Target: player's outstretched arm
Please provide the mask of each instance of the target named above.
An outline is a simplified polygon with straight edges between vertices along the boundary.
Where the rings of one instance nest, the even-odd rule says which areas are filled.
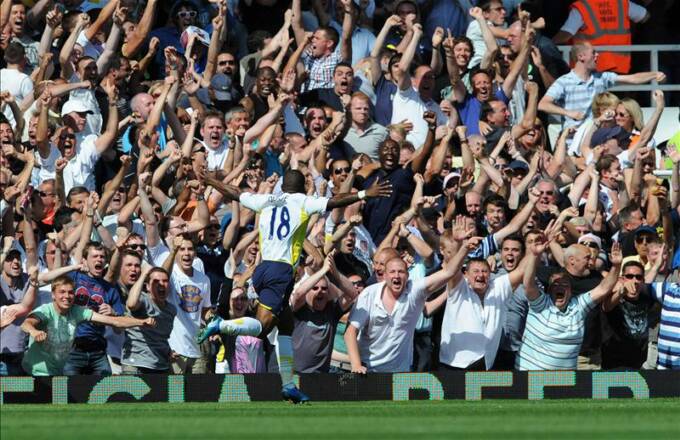
[[[219,180],[211,174],[207,174],[201,177],[202,182],[203,181],[206,186],[211,186],[229,200],[238,202],[241,194],[241,190],[236,187],[227,184]]]
[[[329,211],[335,208],[347,206],[361,200],[379,197],[389,197],[392,193],[392,186],[390,182],[380,182],[377,179],[368,189],[360,191],[357,193],[341,193],[331,198],[328,202],[326,209]]]

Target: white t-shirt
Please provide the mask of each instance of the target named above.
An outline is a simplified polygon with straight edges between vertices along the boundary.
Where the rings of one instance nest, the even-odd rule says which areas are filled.
[[[79,88],[71,91],[69,96],[69,100],[77,100],[83,103],[92,114],[87,114],[86,118],[87,122],[82,134],[87,135],[91,134],[100,135],[103,124],[103,120],[100,108],[95,95],[94,90],[90,89]],[[76,83],[82,81],[74,72],[69,81],[71,83]]]
[[[435,101],[423,102],[419,95],[418,91],[411,86],[405,90],[398,90],[393,99],[393,108],[391,122],[393,124],[398,123],[405,119],[410,121],[413,125],[413,130],[407,134],[407,139],[417,149],[422,147],[427,136],[428,130],[427,122],[422,117],[425,111],[432,111],[436,113],[437,121],[437,126],[446,124],[449,120]]]
[[[349,324],[360,330],[358,341],[361,360],[370,372],[409,372],[413,361],[413,341],[415,328],[423,309],[428,294],[425,285],[424,278],[416,281],[409,280],[395,304],[391,314],[387,312],[382,301],[384,282],[374,284],[365,288],[359,297],[350,314]]]
[[[95,191],[95,182],[94,169],[96,164],[100,157],[100,153],[97,150],[95,143],[97,135],[89,135],[84,137],[82,142],[77,145],[77,150],[76,154],[67,164],[63,172],[65,195],[75,186],[84,186],[90,191]]]
[[[43,158],[37,148],[34,153],[37,165],[32,172],[32,185],[35,187],[39,186],[43,181],[56,178],[56,162],[61,156],[61,154],[56,146],[51,143],[49,145],[50,150],[48,158]]]
[[[0,69],[0,91],[8,91],[14,96],[15,102],[19,105],[23,99],[33,92],[34,85],[30,77],[27,75],[17,70],[4,68],[5,69]],[[16,126],[16,121],[8,104],[4,106],[3,113],[14,129]]]
[[[566,21],[560,30],[573,35],[577,34],[578,32],[584,24],[583,18],[578,10],[572,7]],[[641,22],[647,14],[647,10],[641,6],[629,1],[629,11],[628,15],[630,20],[636,23]]]
[[[449,291],[442,324],[441,337],[440,362],[447,365],[458,368],[465,368],[484,357],[486,368],[490,369],[493,365],[500,340],[502,327],[505,322],[506,302],[513,292],[508,274],[491,280],[482,305],[478,295],[470,287],[464,276],[458,284]]]
[[[203,309],[211,307],[210,290],[210,280],[205,274],[194,269],[192,276],[188,276],[175,265],[170,278],[171,290],[168,301],[177,307],[177,314],[174,319],[173,328],[169,340],[169,344],[172,350],[181,355],[192,358],[201,358],[200,349],[195,339],[198,333]]]
[[[223,168],[225,162],[228,157],[229,153],[229,149],[227,146],[227,142],[222,142],[217,149],[213,149],[204,144],[207,152],[207,164],[208,170],[218,170]]]
[[[322,197],[311,197],[301,193],[264,194],[241,193],[239,201],[243,206],[260,214],[259,225],[260,251],[264,261],[277,261],[295,265],[300,255],[306,235],[306,229],[309,218],[312,214],[325,212],[329,198]]]
[[[104,50],[104,45],[103,45],[97,41],[93,42],[88,40],[85,34],[85,30],[80,32],[77,38],[76,43],[80,45],[83,49],[84,56],[88,56],[96,60],[101,56]]]

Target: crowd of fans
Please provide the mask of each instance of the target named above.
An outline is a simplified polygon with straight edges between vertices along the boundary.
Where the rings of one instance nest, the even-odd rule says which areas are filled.
[[[2,227],[0,375],[253,373],[278,372],[276,334],[221,334],[199,342],[201,329],[215,316],[236,322],[257,315],[258,296],[252,276],[260,263],[263,237],[285,237],[294,232],[303,246],[291,251],[295,285],[280,314],[292,313],[293,364],[295,372],[393,372],[447,370],[680,369],[680,151],[670,142],[660,149],[653,139],[667,99],[656,90],[653,115],[646,122],[637,101],[607,91],[615,85],[664,82],[663,72],[599,72],[597,47],[582,41],[573,42],[568,66],[545,30],[550,18],[535,12],[536,1],[307,0],[183,0],[166,2],[122,0],[3,0],[0,12],[3,58],[0,74],[0,183]],[[265,231],[256,210],[245,208],[244,194],[281,194],[283,181],[303,175],[305,193],[322,207],[304,217],[301,228],[291,231],[287,208],[273,214]],[[324,212],[325,199],[352,192],[362,200]],[[575,33],[572,17],[555,38],[566,41]],[[550,143],[548,124],[558,124],[561,133]],[[668,172],[665,179],[653,174],[659,162]],[[631,7],[633,22],[650,19]],[[374,197],[378,181],[392,189]],[[242,198],[228,196],[237,187]]]

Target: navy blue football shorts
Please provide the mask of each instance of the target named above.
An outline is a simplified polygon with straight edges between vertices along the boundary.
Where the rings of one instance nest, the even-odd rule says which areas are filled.
[[[271,261],[262,261],[255,270],[252,277],[252,284],[259,297],[258,302],[264,307],[269,310],[276,316],[280,314],[288,302],[294,286],[294,280],[293,267],[289,264],[281,262]]]

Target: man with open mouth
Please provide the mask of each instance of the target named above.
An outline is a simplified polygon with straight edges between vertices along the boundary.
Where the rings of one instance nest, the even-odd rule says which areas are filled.
[[[550,276],[547,289],[544,293],[536,284],[536,264],[549,243],[545,237],[533,241],[527,252],[527,261],[523,281],[530,308],[522,342],[515,366],[520,370],[571,370],[576,369],[579,352],[584,338],[586,318],[589,312],[610,296],[618,279],[623,257],[619,244],[614,242],[610,256],[612,267],[607,276],[593,289],[579,296],[572,296],[572,286],[569,273],[560,271]]]

